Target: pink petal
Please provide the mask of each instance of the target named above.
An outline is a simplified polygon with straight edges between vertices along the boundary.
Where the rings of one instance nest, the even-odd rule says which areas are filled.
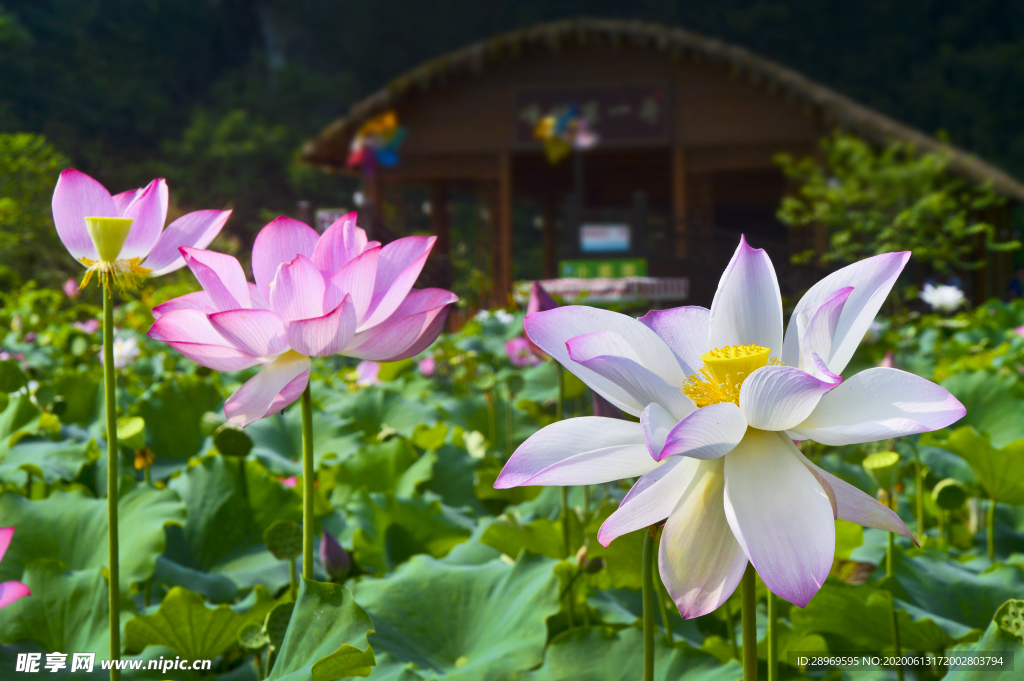
[[[604,482],[644,474],[658,467],[646,451],[640,426],[631,422],[600,417],[580,417],[553,423],[533,434],[513,453],[494,483],[495,488],[500,489],[532,484],[591,484],[582,481],[602,477]],[[578,482],[566,483],[544,481],[548,479],[572,479]],[[543,475],[556,471],[556,475]]]
[[[665,310],[654,310],[639,318],[640,322],[652,329],[671,349],[686,375],[697,373],[704,363],[700,356],[709,350],[708,343],[710,316],[710,310],[696,306],[686,306]]]
[[[355,309],[350,297],[346,296],[333,311],[319,318],[292,321],[287,324],[287,336],[290,347],[302,355],[323,357],[336,354],[350,342],[355,333],[356,323]]]
[[[286,321],[317,318],[324,314],[323,306],[326,286],[323,276],[310,259],[299,254],[291,261],[280,266],[276,276],[270,287],[270,294],[268,300],[273,310]]]
[[[730,402],[709,405],[696,410],[685,417],[670,430],[658,459],[663,461],[666,457],[681,456],[699,459],[713,459],[723,456],[732,450],[742,439],[747,429],[747,423],[740,408]]]
[[[268,365],[240,388],[226,401],[224,408],[226,419],[243,427],[283,408],[299,397],[305,386],[310,370],[310,358],[290,352],[281,356]],[[303,389],[295,390],[300,384]]]
[[[651,525],[667,518],[676,505],[699,465],[696,460],[683,457],[674,457],[639,478],[615,511],[602,524],[598,533],[598,540],[605,548],[616,538],[622,535]]]
[[[844,287],[853,287],[853,291],[845,304],[833,337],[830,355],[824,358],[831,372],[841,374],[864,336],[909,258],[911,252],[897,252],[878,255],[847,266],[829,275],[810,288],[797,304],[791,319],[796,319],[801,312],[830,293]],[[787,330],[783,358],[787,365],[797,366],[800,353],[797,325],[791,322]]]
[[[749,425],[754,428],[771,431],[780,431],[794,427],[809,416],[823,395],[836,386],[842,378],[822,380],[811,374],[795,367],[781,366],[766,366],[755,371],[743,382],[740,392],[739,405]]]
[[[379,253],[373,294],[368,315],[361,326],[367,329],[382,323],[394,313],[408,294],[418,278],[433,245],[436,240],[435,236],[425,237],[417,236],[398,239],[382,247]]]
[[[743,237],[720,281],[710,312],[708,348],[715,349],[731,345],[755,344],[771,349],[771,357],[780,357],[782,352],[783,328],[781,295],[773,265],[764,249],[752,249]]]
[[[774,593],[801,607],[805,607],[824,582],[832,566],[835,548],[835,533],[833,511],[829,498],[815,478],[792,452],[792,442],[782,434],[758,430],[751,428],[740,444],[724,458],[725,486],[725,514],[734,535],[767,587]]]
[[[5,527],[0,529],[0,560],[1,562],[11,542],[16,528],[14,527]]]
[[[239,309],[213,313],[208,315],[211,325],[228,342],[246,354],[256,357],[266,357],[275,356],[288,349],[288,341],[285,323],[271,310]]]
[[[747,557],[729,527],[723,499],[723,462],[727,462],[727,458],[697,462],[697,469],[680,494],[678,503],[669,516],[664,528],[659,549],[659,568],[664,584],[683,618],[689,619],[712,612],[722,605],[733,593],[747,567]]]
[[[527,308],[527,314],[531,314],[535,312],[548,310],[557,308],[559,305],[541,284],[540,282],[533,282]]]
[[[166,342],[185,356],[202,365],[218,371],[235,371],[251,367],[259,363],[260,358],[248,354],[230,345],[215,329],[203,311],[189,308],[180,308],[163,313],[154,323],[146,334],[153,339]]]
[[[859,372],[823,397],[809,416],[789,430],[802,438],[830,445],[854,444],[920,433],[943,428],[962,418],[966,411],[963,405],[945,389],[923,378],[897,369],[877,367]]]
[[[208,293],[204,291],[198,291],[180,296],[164,303],[153,308],[152,312],[154,319],[158,319],[163,315],[174,310],[181,309],[191,309],[203,311],[208,307],[213,307],[213,303]]]
[[[342,353],[346,355],[376,361],[395,361],[418,354],[436,339],[443,327],[449,305],[457,301],[457,296],[443,289],[426,289],[412,292],[386,323],[356,333],[348,347]]]
[[[324,305],[332,310],[347,293],[351,298],[357,320],[363,320],[368,312],[374,289],[375,275],[380,248],[376,246],[368,249],[345,264],[331,275],[325,275],[329,280],[326,291]]]
[[[202,210],[189,213],[176,219],[163,231],[142,266],[152,270],[150,277],[160,276],[176,270],[184,266],[185,262],[178,249],[185,246],[204,250],[220,232],[233,211]]]
[[[356,212],[351,212],[337,219],[319,238],[311,258],[315,265],[320,269],[325,279],[329,279],[344,265],[364,251],[367,244],[367,237],[365,231],[356,226],[357,216]]]
[[[98,182],[81,172],[70,168],[60,174],[52,199],[52,211],[55,225],[60,239],[71,255],[77,260],[84,258],[92,260],[98,259],[95,247],[86,228],[85,217],[117,217],[118,213],[113,200],[108,191]]]
[[[147,256],[160,237],[166,218],[168,207],[168,188],[165,180],[160,178],[152,181],[135,196],[123,212],[122,217],[134,219],[129,234],[121,251],[121,258],[126,259]]]
[[[237,260],[232,256],[215,252],[187,247],[182,247],[180,251],[186,263],[204,289],[209,295],[215,309],[219,311],[251,307],[249,289],[244,272]]]
[[[16,581],[8,581],[0,584],[0,610],[23,597],[31,595],[29,588],[23,583]]]
[[[252,269],[256,285],[265,300],[270,301],[270,286],[282,264],[291,262],[298,254],[309,258],[313,255],[319,236],[316,231],[304,223],[287,217],[281,216],[272,221],[262,228],[254,243],[252,255]],[[322,314],[322,310],[316,314]]]
[[[116,216],[123,216],[126,209],[131,203],[143,190],[143,188],[132,189],[117,194],[112,197],[117,211]]]

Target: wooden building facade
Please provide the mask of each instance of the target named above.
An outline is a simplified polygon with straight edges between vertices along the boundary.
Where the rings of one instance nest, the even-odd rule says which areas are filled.
[[[525,200],[535,206],[543,250],[543,278],[557,277],[559,262],[583,257],[575,228],[587,222],[629,224],[632,228],[630,246],[621,254],[644,259],[650,276],[689,276],[690,303],[707,304],[742,231],[754,246],[767,247],[775,262],[784,294],[796,295],[815,274],[788,265],[788,255],[810,247],[825,248],[825,234],[811,230],[787,230],[774,217],[787,182],[772,157],[781,152],[813,154],[821,137],[838,127],[879,145],[893,139],[912,141],[919,150],[949,152],[953,171],[987,183],[1015,202],[1024,201],[1024,187],[999,169],[863,106],[784,67],[742,49],[680,29],[631,22],[581,19],[562,21],[501,35],[427,62],[361,102],[305,146],[304,161],[343,173],[352,138],[362,123],[381,112],[394,111],[408,132],[400,151],[401,163],[365,178],[363,220],[385,241],[389,233],[381,202],[389,186],[418,185],[429,190],[430,227],[438,236],[434,269],[442,284],[449,261],[448,197],[455,191],[472,191],[484,198],[493,251],[494,304],[504,304],[517,271],[513,253],[515,204]],[[532,132],[538,117],[571,103],[585,111],[600,139],[596,147],[555,165],[548,162]]]

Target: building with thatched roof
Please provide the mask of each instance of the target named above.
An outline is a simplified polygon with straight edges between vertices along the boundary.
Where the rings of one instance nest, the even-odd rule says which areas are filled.
[[[880,145],[894,139],[913,143],[918,150],[948,153],[951,170],[994,189],[1015,202],[1024,201],[1024,185],[986,162],[855,102],[787,68],[737,47],[681,29],[636,22],[581,19],[555,22],[496,36],[424,63],[363,100],[304,147],[304,161],[344,173],[352,142],[363,123],[392,110],[407,132],[397,165],[364,175],[365,223],[380,239],[401,232],[431,230],[439,236],[433,274],[442,282],[451,275],[453,196],[474,196],[484,208],[474,213],[475,231],[487,237],[487,274],[493,283],[492,303],[503,303],[515,279],[608,273],[688,278],[690,302],[707,304],[741,231],[754,245],[767,247],[781,270],[783,293],[796,294],[805,283],[798,268],[785,268],[788,253],[824,245],[824,235],[813,230],[787,230],[774,216],[787,182],[772,158],[778,153],[813,154],[822,135],[838,128]],[[552,164],[535,134],[539,120],[572,107],[584,112],[599,141],[594,147]],[[401,188],[418,186],[422,200],[401,203]],[[408,217],[410,204],[423,225]]]

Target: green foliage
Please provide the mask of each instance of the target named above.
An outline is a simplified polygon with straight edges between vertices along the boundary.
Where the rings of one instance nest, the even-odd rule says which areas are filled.
[[[821,224],[829,231],[830,247],[821,257],[822,262],[851,263],[876,254],[897,251],[913,251],[917,261],[926,263],[937,272],[983,268],[987,251],[1019,249],[1019,241],[1006,241],[987,217],[1006,203],[987,186],[977,187],[948,171],[949,159],[943,154],[920,153],[907,143],[893,142],[880,151],[852,135],[837,133],[823,139],[821,160],[812,157],[799,160],[785,153],[775,158],[789,179],[797,185],[795,192],[784,197],[777,216],[786,225],[804,227]],[[804,263],[815,256],[811,251],[797,258]]]
[[[987,496],[999,502],[1017,505],[1024,505],[1024,439],[1011,442],[997,450],[971,426],[965,426],[955,430],[944,440],[933,440],[940,446],[959,455],[968,462],[980,481]]]

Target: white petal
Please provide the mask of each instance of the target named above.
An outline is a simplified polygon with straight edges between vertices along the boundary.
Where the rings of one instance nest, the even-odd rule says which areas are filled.
[[[771,431],[779,431],[794,427],[810,415],[824,393],[839,385],[837,380],[824,381],[795,367],[783,366],[767,366],[756,370],[742,383],[739,404],[750,427]]]
[[[796,319],[800,328],[800,368],[806,370],[811,363],[811,358],[814,353],[823,358],[830,357],[833,337],[846,302],[853,291],[853,287],[846,287],[831,293],[802,312]]]
[[[740,243],[721,279],[710,311],[709,348],[715,349],[731,345],[756,344],[771,349],[770,357],[781,357],[783,343],[781,294],[775,272],[769,257],[763,249],[752,249],[742,237]]]
[[[622,535],[651,525],[667,518],[674,508],[699,466],[698,460],[682,457],[672,457],[657,468],[643,475],[632,487],[615,512],[604,521],[598,533],[598,540],[605,548],[616,538]]]
[[[697,306],[686,306],[665,310],[652,310],[638,320],[650,328],[669,346],[683,370],[687,374],[697,373],[703,364],[700,356],[709,350],[708,346],[710,315],[709,309]]]
[[[664,447],[657,458],[661,460],[673,456],[682,456],[700,459],[713,459],[723,456],[733,449],[743,438],[748,425],[741,409],[732,403],[721,403],[706,406],[695,411],[684,418],[668,433]]]

